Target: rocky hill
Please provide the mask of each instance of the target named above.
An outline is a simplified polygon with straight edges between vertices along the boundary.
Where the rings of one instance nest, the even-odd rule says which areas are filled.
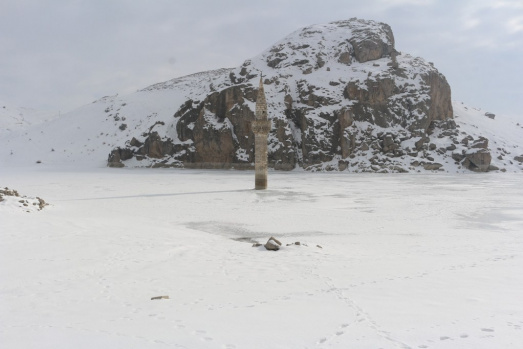
[[[518,124],[456,103],[452,104],[450,87],[445,78],[430,62],[396,51],[392,29],[386,24],[358,19],[349,20],[310,26],[296,31],[257,56],[244,62],[240,67],[199,73],[159,83],[127,96],[108,96],[34,129],[31,134],[12,134],[4,140],[4,148],[11,148],[11,155],[24,154],[27,145],[33,149],[32,156],[45,162],[66,159],[73,162],[98,161],[113,167],[251,168],[254,160],[254,138],[251,131],[259,78],[263,74],[269,116],[272,120],[272,129],[269,135],[269,166],[278,170],[301,168],[311,171],[389,172],[521,170],[521,150],[522,128]],[[500,138],[507,127],[514,134]],[[53,145],[43,152],[50,138]],[[19,140],[26,137],[24,146]]]
[[[128,160],[158,159],[155,166],[228,167],[249,167],[254,159],[253,137],[250,124],[254,117],[257,78],[263,73],[270,117],[274,125],[269,138],[269,162],[274,169],[290,170],[298,166],[311,170],[346,170],[406,172],[419,166],[432,170],[443,166],[430,152],[434,146],[430,139],[432,134],[446,138],[446,143],[436,147],[442,158],[451,158],[471,169],[485,171],[489,169],[490,157],[486,141],[462,138],[453,119],[450,85],[432,64],[396,51],[392,29],[386,24],[355,19],[307,27],[294,32],[255,58],[248,60],[240,67],[191,76],[151,86],[145,91],[155,91],[167,89],[182,90],[190,86],[193,90],[179,107],[169,122],[157,124],[113,151],[109,158],[109,166],[122,166]],[[411,164],[406,165],[404,161],[406,157],[412,158]]]

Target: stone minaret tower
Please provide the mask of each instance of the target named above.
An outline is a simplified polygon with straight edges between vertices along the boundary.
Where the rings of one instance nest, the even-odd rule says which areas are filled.
[[[252,130],[255,136],[255,189],[267,189],[267,163],[268,155],[267,150],[268,138],[268,134],[271,128],[271,122],[267,116],[267,105],[263,85],[262,77],[260,75],[260,83],[256,103],[255,119],[252,124]]]

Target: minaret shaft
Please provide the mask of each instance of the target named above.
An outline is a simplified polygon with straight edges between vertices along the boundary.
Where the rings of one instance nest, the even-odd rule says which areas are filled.
[[[267,117],[267,106],[262,79],[260,76],[260,85],[256,102],[256,118],[252,125],[252,130],[255,136],[255,189],[267,189],[267,179],[268,175],[267,166],[268,153],[267,148],[268,138],[268,134],[271,128],[271,122]]]
[[[261,134],[256,134],[255,137],[255,189],[266,189],[268,180],[267,157],[267,135]]]

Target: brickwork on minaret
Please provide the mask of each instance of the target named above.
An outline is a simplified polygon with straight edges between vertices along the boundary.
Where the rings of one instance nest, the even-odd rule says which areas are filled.
[[[255,119],[252,124],[252,130],[255,136],[255,189],[267,189],[267,178],[268,176],[267,167],[268,151],[267,153],[268,135],[271,128],[271,122],[268,118],[267,113],[267,105],[263,85],[262,77],[260,77],[260,83],[256,103]]]

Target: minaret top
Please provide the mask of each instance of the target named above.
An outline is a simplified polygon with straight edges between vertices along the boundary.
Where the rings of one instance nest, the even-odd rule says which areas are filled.
[[[264,89],[262,76],[260,73],[260,79],[259,88],[256,101],[256,118],[257,120],[264,119],[262,120],[267,120],[267,106]]]

